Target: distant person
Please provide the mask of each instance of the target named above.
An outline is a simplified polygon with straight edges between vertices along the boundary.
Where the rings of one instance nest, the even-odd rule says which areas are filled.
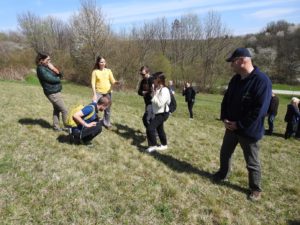
[[[111,70],[107,68],[106,67],[106,61],[103,57],[99,56],[98,56],[95,63],[94,68],[92,73],[91,82],[93,93],[93,101],[97,102],[99,98],[103,96],[107,96],[111,101],[112,98],[112,85],[115,84],[119,84],[119,82],[115,80],[115,79]],[[104,110],[104,117],[103,121],[104,127],[108,128],[106,129],[111,129],[112,126],[110,121],[111,111],[111,105]]]
[[[169,80],[169,86],[168,86],[170,91],[174,96],[175,93],[175,88],[172,80]]]
[[[60,112],[62,115],[62,120],[65,127],[66,125],[67,113],[67,109],[63,100],[61,93],[62,87],[61,82],[62,74],[51,62],[50,56],[45,53],[38,53],[36,57],[36,61],[37,69],[36,68],[38,78],[41,85],[43,89],[45,95],[52,104],[53,106],[53,127],[54,131],[69,130],[66,128],[61,128],[59,122]]]
[[[189,82],[186,82],[186,84],[184,86],[182,93],[183,96],[185,96],[185,102],[187,102],[189,114],[190,115],[190,119],[193,119],[193,108],[195,101],[196,92]]]
[[[273,134],[274,126],[274,121],[278,111],[279,102],[279,98],[277,97],[273,91],[272,92],[272,97],[270,103],[270,105],[268,111],[268,123],[269,129],[265,131],[267,135],[271,135]]]
[[[284,121],[288,123],[287,124],[285,134],[285,139],[287,139],[291,137],[295,137],[298,129],[300,119],[299,104],[300,100],[294,96],[291,100],[290,104],[287,105],[287,110]]]
[[[154,118],[152,119],[146,129],[147,137],[149,146],[146,151],[150,153],[157,150],[165,150],[168,148],[167,143],[167,138],[164,129],[164,122],[168,119],[169,115],[169,108],[168,103],[169,105],[171,101],[170,90],[166,87],[165,82],[165,75],[161,72],[157,72],[159,73],[153,74],[153,80],[154,84],[153,85],[152,98],[151,100],[154,114],[155,114]],[[161,145],[157,147],[156,133],[157,131],[161,144]]]
[[[73,118],[77,125],[77,127],[73,127],[71,133],[76,143],[80,143],[91,146],[91,142],[90,141],[99,134],[101,133],[102,129],[103,121],[99,121],[98,115],[98,111],[103,111],[108,107],[109,107],[111,103],[110,99],[106,96],[103,96],[99,98],[97,103],[93,102],[82,109],[81,110],[74,113]]]
[[[140,74],[142,77],[142,79],[139,85],[138,92],[139,95],[143,97],[145,105],[145,110],[144,114],[142,118],[144,126],[147,127],[150,123],[150,121],[154,116],[153,112],[151,99],[152,99],[151,93],[152,89],[153,79],[151,75],[150,74],[150,70],[148,66],[142,66],[140,69]]]
[[[250,192],[249,199],[255,201],[261,199],[261,169],[259,157],[259,147],[258,142],[263,137],[264,131],[264,118],[267,113],[271,98],[272,92],[272,85],[269,77],[260,71],[257,67],[252,64],[251,56],[249,50],[245,48],[238,48],[233,53],[226,61],[231,63],[231,67],[236,74],[231,79],[221,105],[221,115],[220,119],[224,122],[225,132],[220,153],[220,167],[218,171],[213,177],[216,182],[224,181],[228,177],[231,166],[232,156],[237,145],[239,143],[242,149],[247,166]]]

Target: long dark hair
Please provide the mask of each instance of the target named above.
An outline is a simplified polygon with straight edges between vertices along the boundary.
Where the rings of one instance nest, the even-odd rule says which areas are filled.
[[[99,63],[101,59],[104,59],[105,61],[105,58],[101,56],[98,56],[96,59],[96,61],[94,65],[93,70],[98,69],[100,69]],[[106,64],[105,67],[106,69]]]
[[[46,59],[49,55],[50,54],[38,52],[35,60],[36,65],[39,65],[41,60],[42,60]]]
[[[166,86],[165,81],[166,83],[166,78],[164,74],[162,73],[164,72],[157,72],[152,75],[154,79],[158,79],[159,83],[160,84],[164,86],[165,87]]]

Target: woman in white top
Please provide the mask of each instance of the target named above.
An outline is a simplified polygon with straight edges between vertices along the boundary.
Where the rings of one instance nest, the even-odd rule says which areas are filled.
[[[156,150],[167,150],[167,140],[166,135],[164,129],[164,122],[168,119],[169,115],[169,105],[171,101],[169,89],[165,86],[165,76],[161,71],[152,75],[153,77],[153,82],[152,103],[153,112],[155,115],[154,119],[151,120],[150,123],[146,129],[147,136],[149,148],[145,151],[152,152]],[[156,135],[156,131],[157,131],[161,144],[159,147],[157,144]]]

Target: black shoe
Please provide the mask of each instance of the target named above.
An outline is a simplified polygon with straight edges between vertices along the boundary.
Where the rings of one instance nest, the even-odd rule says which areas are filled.
[[[227,182],[228,180],[228,178],[226,177],[221,176],[220,172],[215,172],[217,173],[213,174],[212,178],[213,182],[218,183]]]

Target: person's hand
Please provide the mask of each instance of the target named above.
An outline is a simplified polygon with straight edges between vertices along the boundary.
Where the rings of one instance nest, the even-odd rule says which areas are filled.
[[[49,61],[47,65],[49,69],[53,71],[57,74],[60,74],[59,70],[50,62]]]
[[[224,122],[224,125],[226,129],[233,131],[238,129],[236,121],[230,121],[226,119],[222,122]]]
[[[87,125],[87,122],[84,126],[88,128],[96,126],[97,123],[96,122],[93,122],[89,123]]]

